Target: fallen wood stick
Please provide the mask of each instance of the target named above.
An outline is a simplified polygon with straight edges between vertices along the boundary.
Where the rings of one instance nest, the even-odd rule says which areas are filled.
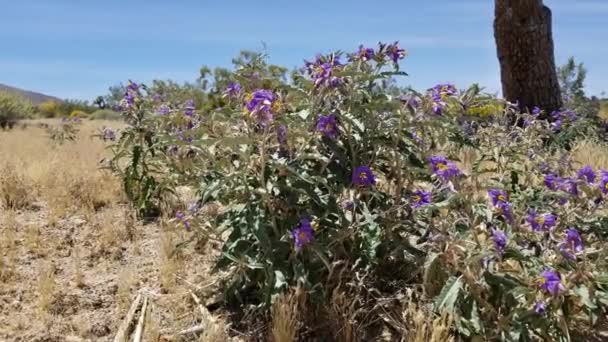
[[[134,336],[134,342],[141,342],[143,330],[144,328],[145,318],[147,309],[148,299],[149,298],[145,297],[144,300],[142,307],[141,312]]]
[[[141,294],[138,294],[136,298],[133,302],[126,316],[118,330],[113,342],[126,342],[127,334],[135,313],[137,310],[141,301]]]
[[[206,324],[199,324],[197,325],[192,327],[181,331],[176,334],[180,335],[196,334],[203,331],[207,328]]]

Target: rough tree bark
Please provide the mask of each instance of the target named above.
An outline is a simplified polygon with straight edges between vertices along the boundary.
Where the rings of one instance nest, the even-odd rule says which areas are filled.
[[[543,0],[495,0],[495,10],[494,33],[500,65],[503,96],[511,102],[517,102],[522,111],[528,110],[537,105],[546,112],[550,113],[561,108],[562,102],[555,64],[552,31],[552,17],[551,10],[543,4]]]

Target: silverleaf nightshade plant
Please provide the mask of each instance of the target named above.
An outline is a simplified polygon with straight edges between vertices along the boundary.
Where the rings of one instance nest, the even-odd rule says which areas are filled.
[[[562,321],[576,321],[591,327],[608,306],[608,270],[599,252],[605,245],[608,183],[608,173],[579,166],[577,170],[559,158],[568,151],[546,142],[558,141],[581,120],[564,110],[553,120],[562,119],[562,130],[552,130],[550,122],[540,119],[541,109],[522,114],[502,100],[481,93],[478,87],[460,91],[453,84],[439,84],[422,93],[390,87],[394,78],[405,74],[398,67],[406,52],[396,43],[354,47],[352,54],[334,53],[319,56],[288,76],[285,68],[269,64],[261,55],[246,55],[236,59],[236,69],[217,72],[211,88],[191,104],[183,94],[166,92],[163,99],[155,98],[142,83],[128,86],[123,108],[128,125],[114,141],[108,141],[114,154],[112,169],[122,178],[128,197],[143,219],[162,210],[187,230],[223,242],[216,269],[226,273],[224,289],[226,301],[267,311],[275,294],[300,285],[317,303],[326,303],[342,279],[335,279],[337,267],[348,265],[341,277],[365,276],[376,291],[390,291],[392,283],[400,286],[384,296],[394,298],[405,287],[418,292],[422,302],[433,302],[437,314],[446,310],[454,314],[456,333],[469,338],[516,340],[556,340],[571,333]],[[180,185],[197,190],[197,208],[220,207],[213,216],[197,219],[199,213],[171,207],[163,200]],[[488,108],[493,112],[482,119],[471,115],[471,108]],[[523,127],[509,125],[511,115],[527,122]],[[438,266],[442,274],[426,272],[428,265]],[[436,283],[444,287],[435,292],[425,288]]]

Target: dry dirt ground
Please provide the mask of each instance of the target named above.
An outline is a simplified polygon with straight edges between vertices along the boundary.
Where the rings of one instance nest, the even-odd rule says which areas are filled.
[[[134,298],[140,293],[149,299],[143,341],[176,340],[174,333],[192,327],[201,321],[201,315],[191,296],[191,291],[204,299],[215,283],[209,275],[213,246],[190,244],[184,248],[175,248],[178,244],[191,238],[190,233],[166,220],[144,225],[133,218],[122,196],[119,181],[99,168],[98,162],[108,154],[102,141],[90,137],[104,122],[83,122],[77,141],[60,145],[52,142],[44,129],[34,122],[28,128],[0,133],[0,341],[112,341]],[[225,327],[219,318],[216,331],[207,331],[207,336],[183,335],[180,340],[225,340]]]

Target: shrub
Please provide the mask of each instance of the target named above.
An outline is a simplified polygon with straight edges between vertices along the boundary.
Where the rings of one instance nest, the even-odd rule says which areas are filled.
[[[83,111],[77,110],[75,110],[71,112],[69,116],[72,118],[85,118],[89,116],[89,114]]]
[[[340,53],[319,56],[286,82],[262,56],[250,55],[225,81],[226,89],[212,89],[204,99],[215,105],[197,107],[194,101],[160,100],[152,90],[130,82],[122,106],[129,125],[112,146],[114,157],[110,165],[123,179],[124,189],[141,217],[162,208],[162,195],[181,185],[198,188],[199,200],[175,214],[174,221],[185,229],[226,238],[217,268],[230,274],[224,287],[227,301],[244,303],[269,311],[273,297],[291,287],[304,287],[314,302],[327,303],[344,281],[374,293],[395,293],[403,287],[424,288],[421,297],[434,303],[433,311],[451,318],[458,333],[469,338],[516,340],[555,340],[570,335],[571,329],[595,325],[608,304],[607,269],[603,259],[606,231],[608,172],[573,165],[565,148],[573,136],[583,135],[590,122],[567,110],[547,115],[549,120],[540,120],[542,110],[519,114],[514,106],[481,93],[476,85],[463,91],[450,84],[440,84],[422,93],[413,92],[394,96],[386,90],[391,78],[406,74],[398,69],[405,52],[395,42],[349,54],[347,63]],[[198,214],[210,203],[220,203],[222,208],[210,222]],[[513,116],[523,123],[521,127],[508,124]],[[482,108],[480,119],[472,108]]]
[[[55,101],[50,100],[44,102],[39,105],[38,106],[38,112],[40,113],[42,117],[47,118],[53,118],[61,116],[61,114],[59,108],[59,104]]]
[[[89,115],[89,119],[94,120],[121,120],[122,118],[121,113],[117,112],[111,110],[103,109],[102,110],[98,110]]]
[[[13,127],[18,120],[32,117],[33,107],[29,101],[19,96],[6,92],[0,92],[0,128],[4,129]]]

